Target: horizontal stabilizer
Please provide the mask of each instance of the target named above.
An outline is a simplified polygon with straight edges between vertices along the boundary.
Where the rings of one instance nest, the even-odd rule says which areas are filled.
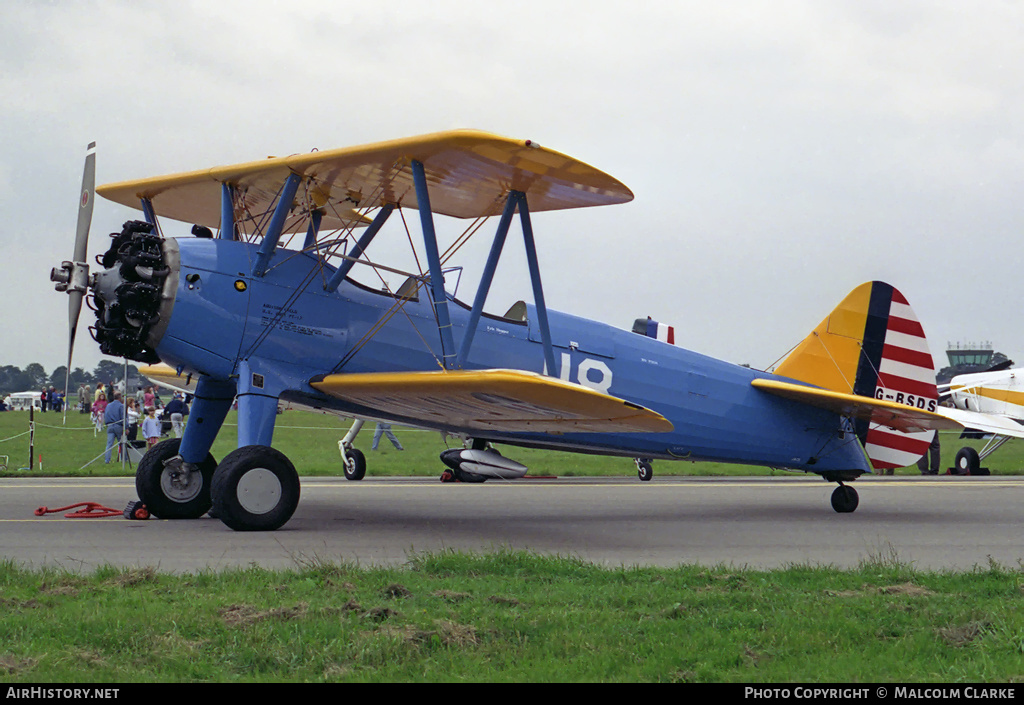
[[[759,378],[750,382],[753,386],[773,394],[829,410],[842,415],[864,420],[872,424],[906,433],[914,433],[944,429],[960,429],[962,425],[942,414],[888,400],[843,393],[770,379]]]
[[[673,429],[672,424],[660,414],[635,404],[575,384],[525,371],[492,369],[471,371],[332,374],[310,381],[311,386],[331,396],[368,409],[384,418],[410,419],[431,426],[483,431],[567,433],[622,432],[667,432]]]

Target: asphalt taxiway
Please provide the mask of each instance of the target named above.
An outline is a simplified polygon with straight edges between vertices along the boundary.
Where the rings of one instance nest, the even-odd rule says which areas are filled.
[[[62,513],[35,516],[37,507],[56,508],[87,500],[121,510],[136,495],[132,478],[0,478],[0,555],[28,567],[55,566],[88,572],[99,566],[151,566],[163,571],[190,572],[257,565],[272,568],[292,568],[320,561],[399,565],[413,553],[450,549],[477,552],[511,548],[572,557],[610,566],[701,564],[773,568],[796,564],[854,566],[863,561],[900,561],[918,568],[967,570],[994,562],[1016,569],[1024,558],[1024,538],[1020,509],[1024,494],[1024,477],[868,477],[856,482],[861,504],[854,514],[835,514],[828,499],[835,485],[811,476],[773,478],[660,478],[642,484],[635,478],[528,479],[480,484],[443,484],[431,478],[371,478],[352,483],[340,478],[303,478],[301,503],[291,521],[275,533],[239,533],[208,517],[190,521],[132,521],[121,518],[66,519]]]

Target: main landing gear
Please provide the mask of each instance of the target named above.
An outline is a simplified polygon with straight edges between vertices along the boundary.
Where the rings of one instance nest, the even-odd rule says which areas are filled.
[[[159,444],[149,451],[139,463],[136,475],[136,489],[141,500],[153,516],[163,519],[196,519],[208,512],[233,529],[241,531],[275,530],[288,521],[297,507],[300,494],[299,477],[292,463],[279,451],[267,446],[253,445],[240,448],[230,453],[217,465],[211,454],[198,466],[187,464],[178,454],[180,439],[172,439]]]
[[[959,475],[974,475],[979,474],[980,466],[980,455],[977,450],[969,446],[965,446],[959,450],[955,458],[955,467]]]
[[[297,507],[300,494],[300,481],[294,466],[283,453],[269,446],[249,445],[231,452],[217,467],[212,479],[211,491],[214,514],[230,528],[240,531],[270,531],[279,528],[289,520]]]
[[[241,364],[239,384],[200,377],[189,422],[181,439],[168,440],[152,448],[138,465],[136,486],[140,499],[154,516],[165,519],[195,519],[208,512],[232,529],[240,531],[269,531],[282,527],[296,511],[300,495],[300,480],[295,468],[285,455],[270,446],[279,399],[276,395],[257,393],[241,382],[249,378],[247,365]],[[208,452],[236,396],[238,401],[239,447],[217,463]]]
[[[178,454],[181,439],[171,439],[160,443],[148,451],[139,463],[136,474],[136,487],[138,495],[152,515],[162,519],[192,519],[200,517],[211,509],[211,483],[217,464],[212,455],[208,454],[205,460],[197,466],[186,464]]]

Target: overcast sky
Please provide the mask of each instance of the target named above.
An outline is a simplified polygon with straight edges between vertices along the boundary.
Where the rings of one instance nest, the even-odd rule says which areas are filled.
[[[0,213],[2,220],[0,364],[62,366],[66,355],[67,297],[52,290],[48,270],[71,256],[85,145],[98,141],[97,181],[104,183],[468,126],[532,140],[581,159],[621,179],[637,196],[627,205],[534,215],[548,306],[626,328],[642,315],[675,325],[678,345],[763,369],[800,341],[856,284],[880,278],[902,290],[918,313],[940,368],[947,342],[986,341],[1024,365],[1024,331],[1018,314],[1024,226],[1024,2],[782,0],[723,2],[455,2],[300,2],[32,2],[7,0],[0,32]],[[497,311],[531,295],[520,244],[503,259],[488,308]],[[89,258],[108,247],[107,234],[138,213],[100,200],[94,214]],[[92,368],[101,358],[85,329],[95,318],[84,309],[74,365]],[[487,242],[467,253],[459,297],[470,301]],[[378,262],[399,238],[374,243]]]

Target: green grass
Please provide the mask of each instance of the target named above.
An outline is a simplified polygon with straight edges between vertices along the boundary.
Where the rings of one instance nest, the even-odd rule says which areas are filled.
[[[95,435],[86,414],[68,413],[66,428],[61,426],[61,415],[52,412],[36,415],[35,448],[35,469],[30,473],[19,468],[27,467],[29,455],[27,412],[0,412],[0,454],[9,456],[9,467],[4,476],[96,476],[133,474],[132,469],[122,472],[119,464],[104,465],[102,457],[106,441],[105,435]],[[278,417],[273,445],[287,455],[302,475],[340,475],[342,471],[337,445],[352,423],[332,416],[301,411],[288,411]],[[437,455],[446,448],[440,433],[396,426],[395,431],[406,450],[400,453],[383,437],[378,452],[370,452],[374,424],[368,423],[354,444],[367,455],[369,476],[437,476],[444,469]],[[630,459],[509,447],[505,447],[504,454],[528,466],[532,475],[633,477],[636,468]],[[729,464],[656,461],[655,475],[730,476],[764,476],[790,473],[761,467]],[[1018,475],[1024,467],[1024,443],[1010,442],[984,461],[993,474]],[[231,412],[212,449],[215,458],[220,459],[236,447],[236,412]],[[951,467],[956,451],[963,445],[971,445],[980,449],[985,441],[961,441],[956,433],[942,433],[943,467]],[[915,467],[897,470],[897,474],[920,475]],[[455,446],[457,441],[449,439],[448,445]]]
[[[344,564],[314,563],[279,572],[256,569],[166,576],[151,570],[103,568],[90,575],[46,570],[35,572],[0,563],[0,596],[6,617],[0,622],[0,673],[7,682],[316,682],[323,681],[658,682],[1015,682],[1024,679],[1024,616],[1021,572],[995,566],[966,573],[920,573],[893,561],[871,562],[849,572],[801,565],[771,572],[701,567],[604,569],[572,559],[508,552],[480,555],[448,552],[413,556],[405,567],[370,569]]]

